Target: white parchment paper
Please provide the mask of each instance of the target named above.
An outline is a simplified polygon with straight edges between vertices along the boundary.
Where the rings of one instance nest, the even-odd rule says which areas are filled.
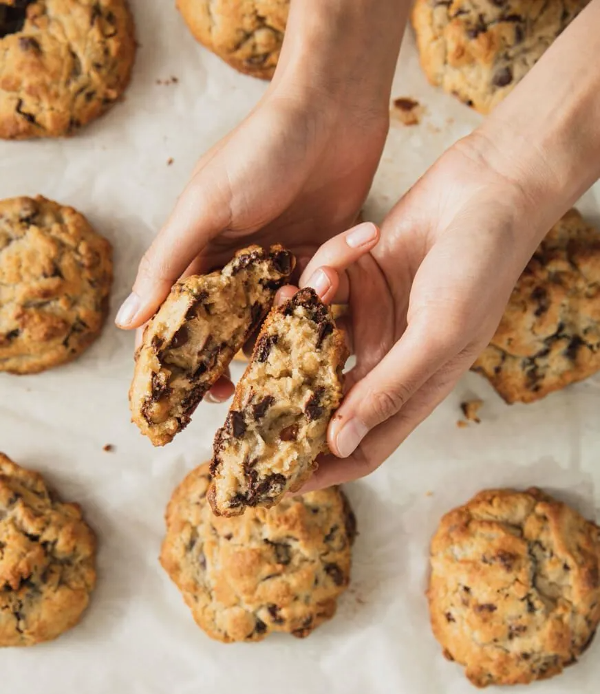
[[[594,518],[600,503],[600,378],[593,378],[532,406],[505,406],[483,379],[470,373],[449,398],[376,474],[347,488],[358,517],[360,534],[355,547],[352,587],[341,601],[337,617],[304,641],[276,635],[259,644],[225,646],[209,640],[194,624],[180,596],[156,561],[163,534],[163,511],[171,493],[187,471],[209,457],[213,434],[224,418],[225,406],[200,405],[191,426],[165,449],[154,449],[129,421],[127,391],[132,371],[133,336],[118,332],[109,321],[100,341],[74,364],[29,378],[0,374],[0,448],[22,465],[41,471],[64,499],[80,502],[100,541],[98,589],[81,625],[49,645],[0,651],[0,693],[22,694],[181,694],[245,692],[252,694],[461,694],[474,691],[455,664],[445,662],[430,632],[424,595],[429,540],[442,513],[491,485],[542,485]],[[180,193],[197,157],[239,122],[264,91],[264,83],[237,74],[193,41],[170,0],[133,0],[141,47],[133,80],[124,103],[72,140],[0,144],[0,197],[39,193],[80,209],[115,246],[116,271],[111,318],[129,290],[139,258]],[[410,32],[403,48],[393,95],[417,98],[427,109],[420,126],[394,124],[367,208],[368,217],[378,220],[445,148],[476,125],[480,117],[425,82]],[[600,676],[600,643],[595,644],[581,662],[559,678],[531,686],[537,694],[597,693]],[[458,430],[459,402],[471,394],[483,398],[482,423]],[[600,188],[588,193],[578,207],[595,222],[600,222]],[[102,452],[105,444],[115,445],[114,453]]]

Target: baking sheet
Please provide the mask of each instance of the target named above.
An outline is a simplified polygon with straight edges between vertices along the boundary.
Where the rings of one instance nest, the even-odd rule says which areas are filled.
[[[445,402],[376,474],[347,488],[358,517],[360,534],[355,547],[352,587],[341,601],[337,617],[304,641],[276,635],[259,644],[223,645],[211,641],[195,626],[179,594],[156,562],[163,533],[163,510],[173,489],[186,472],[209,457],[213,433],[223,420],[226,407],[201,405],[190,427],[165,449],[154,449],[130,423],[126,395],[132,368],[133,335],[121,333],[109,323],[99,342],[74,364],[33,377],[0,376],[0,448],[21,464],[41,471],[65,499],[79,501],[100,539],[98,587],[82,624],[56,641],[30,649],[0,651],[1,692],[44,694],[187,694],[209,692],[348,694],[462,694],[474,691],[456,665],[445,662],[430,632],[424,595],[429,541],[441,514],[486,486],[541,484],[597,520],[600,503],[600,378],[591,379],[532,406],[505,406],[482,378],[470,373]],[[70,141],[0,143],[0,197],[40,193],[80,209],[115,246],[117,277],[112,299],[112,316],[128,292],[139,257],[170,210],[198,156],[237,123],[264,92],[264,83],[237,74],[194,43],[169,0],[134,0],[140,46],[134,78],[124,103]],[[367,216],[377,221],[446,147],[477,125],[480,116],[428,85],[418,67],[414,43],[409,33],[403,47],[393,95],[417,98],[427,109],[420,126],[394,124],[367,208]],[[560,678],[531,686],[536,693],[597,692],[600,678],[600,642]],[[457,429],[460,401],[473,394],[484,399],[481,424]],[[588,217],[600,223],[600,190],[597,186],[578,206]],[[116,446],[113,454],[101,450],[106,443]]]

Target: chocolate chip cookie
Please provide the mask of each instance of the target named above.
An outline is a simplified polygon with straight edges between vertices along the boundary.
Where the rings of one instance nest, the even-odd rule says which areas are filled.
[[[121,97],[128,83],[135,55],[135,44],[133,20],[125,0],[0,0],[0,139],[18,139],[66,136],[101,115]]]
[[[239,72],[264,79],[269,79],[273,76],[278,60],[283,41],[288,16],[290,0],[177,0],[177,5],[190,30],[197,40]]]
[[[475,686],[524,684],[556,675],[578,658],[590,644],[600,620],[600,529],[567,506],[536,489],[520,493],[512,490],[483,491],[465,505],[445,515],[431,544],[431,574],[428,595],[432,628],[447,657],[465,667],[467,677]]]
[[[207,464],[192,471],[174,493],[166,513],[167,534],[162,547],[161,564],[180,590],[197,623],[210,637],[224,642],[261,640],[273,632],[286,632],[298,637],[308,636],[320,624],[334,616],[338,596],[345,591],[350,579],[351,547],[355,534],[355,518],[343,493],[335,488],[287,498],[273,509],[251,509],[242,517],[227,518],[214,516],[206,498],[211,478]]]
[[[457,96],[463,102],[484,114],[490,112],[528,72],[557,37],[587,4],[590,0],[550,0],[543,2],[536,0],[416,0],[412,13],[412,22],[415,29],[421,64],[430,82]]]
[[[572,209],[554,226],[540,246],[517,283],[498,329],[491,343],[474,364],[473,369],[483,374],[507,402],[532,402],[568,385],[586,378],[600,370],[600,233],[585,222],[577,211]]]
[[[0,370],[18,374],[31,374],[71,361],[84,351],[99,335],[107,314],[109,294],[112,282],[112,251],[109,242],[94,231],[84,217],[75,210],[39,196],[33,199],[24,197],[0,201]]]
[[[233,260],[220,271],[204,276],[192,276],[175,284],[169,296],[145,329],[142,344],[136,355],[136,364],[130,391],[130,406],[133,420],[155,446],[165,445],[189,423],[192,414],[206,393],[224,372],[236,353],[259,326],[272,305],[277,290],[287,283],[295,262],[293,256],[277,244],[268,250],[252,246],[238,252]]]
[[[269,507],[279,502],[286,492],[298,490],[316,468],[316,457],[327,450],[326,435],[328,424],[342,397],[342,372],[347,356],[344,335],[336,326],[330,309],[323,304],[312,289],[303,289],[283,305],[272,310],[258,337],[252,357],[244,375],[237,385],[233,402],[225,424],[216,434],[211,469],[214,479],[209,495],[209,500],[215,514],[229,516],[242,514],[248,506]]]
[[[0,646],[28,646],[53,639],[77,624],[87,606],[96,580],[95,565],[96,543],[94,534],[82,518],[79,505],[59,502],[48,490],[40,474],[22,468],[0,453]]]

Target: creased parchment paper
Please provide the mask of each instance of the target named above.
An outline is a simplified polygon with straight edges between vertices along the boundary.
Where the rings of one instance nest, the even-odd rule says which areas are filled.
[[[127,391],[132,371],[133,335],[120,333],[109,322],[99,342],[74,364],[32,377],[0,376],[0,448],[20,464],[41,471],[64,499],[80,502],[100,541],[98,587],[81,625],[52,643],[27,649],[0,650],[0,693],[13,694],[182,694],[245,692],[251,694],[462,694],[474,691],[456,665],[445,662],[430,632],[425,599],[428,543],[441,515],[485,486],[538,484],[572,503],[590,517],[598,517],[600,477],[600,378],[594,378],[531,406],[505,406],[481,377],[471,374],[463,379],[449,398],[376,474],[347,488],[358,517],[360,535],[355,546],[353,580],[335,619],[304,641],[276,635],[259,644],[225,646],[211,641],[195,625],[179,594],[156,562],[163,533],[163,511],[172,491],[188,470],[209,458],[214,430],[223,422],[226,406],[201,405],[188,429],[164,449],[154,449],[128,420]],[[71,140],[0,144],[0,197],[39,193],[80,209],[115,246],[116,278],[110,319],[129,290],[139,258],[180,193],[197,157],[239,122],[264,91],[264,83],[237,74],[194,42],[170,0],[134,0],[140,47],[133,82],[122,105]],[[421,124],[410,128],[394,122],[367,209],[367,217],[377,221],[446,147],[477,125],[480,116],[425,83],[410,32],[405,40],[393,94],[415,98],[426,108]],[[597,693],[600,679],[600,641],[564,676],[530,687],[536,694]],[[483,398],[482,423],[459,430],[460,400],[473,395]],[[600,189],[596,188],[578,205],[588,218],[600,223]],[[104,444],[113,444],[114,452],[103,452]]]

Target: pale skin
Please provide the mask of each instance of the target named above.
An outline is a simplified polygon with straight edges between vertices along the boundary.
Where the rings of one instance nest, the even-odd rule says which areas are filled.
[[[353,227],[377,168],[388,128],[390,90],[409,5],[408,0],[293,0],[282,57],[274,79],[260,103],[236,129],[201,158],[171,216],[143,258],[131,295],[116,318],[122,329],[139,328],[151,317],[178,278],[228,261],[234,250],[249,243],[286,245],[300,260],[299,286],[313,286],[324,300],[349,303],[352,317],[345,326],[358,364],[349,375],[347,393],[327,432],[332,455],[324,459],[305,490],[357,479],[375,470],[444,399],[492,337],[517,278],[549,228],[600,176],[600,0],[594,0],[559,38],[516,89],[502,102],[477,130],[451,147],[392,209],[379,229],[369,222]],[[232,384],[224,377],[213,389],[211,398],[221,401],[232,395]],[[289,286],[280,291],[280,300],[296,291]]]

